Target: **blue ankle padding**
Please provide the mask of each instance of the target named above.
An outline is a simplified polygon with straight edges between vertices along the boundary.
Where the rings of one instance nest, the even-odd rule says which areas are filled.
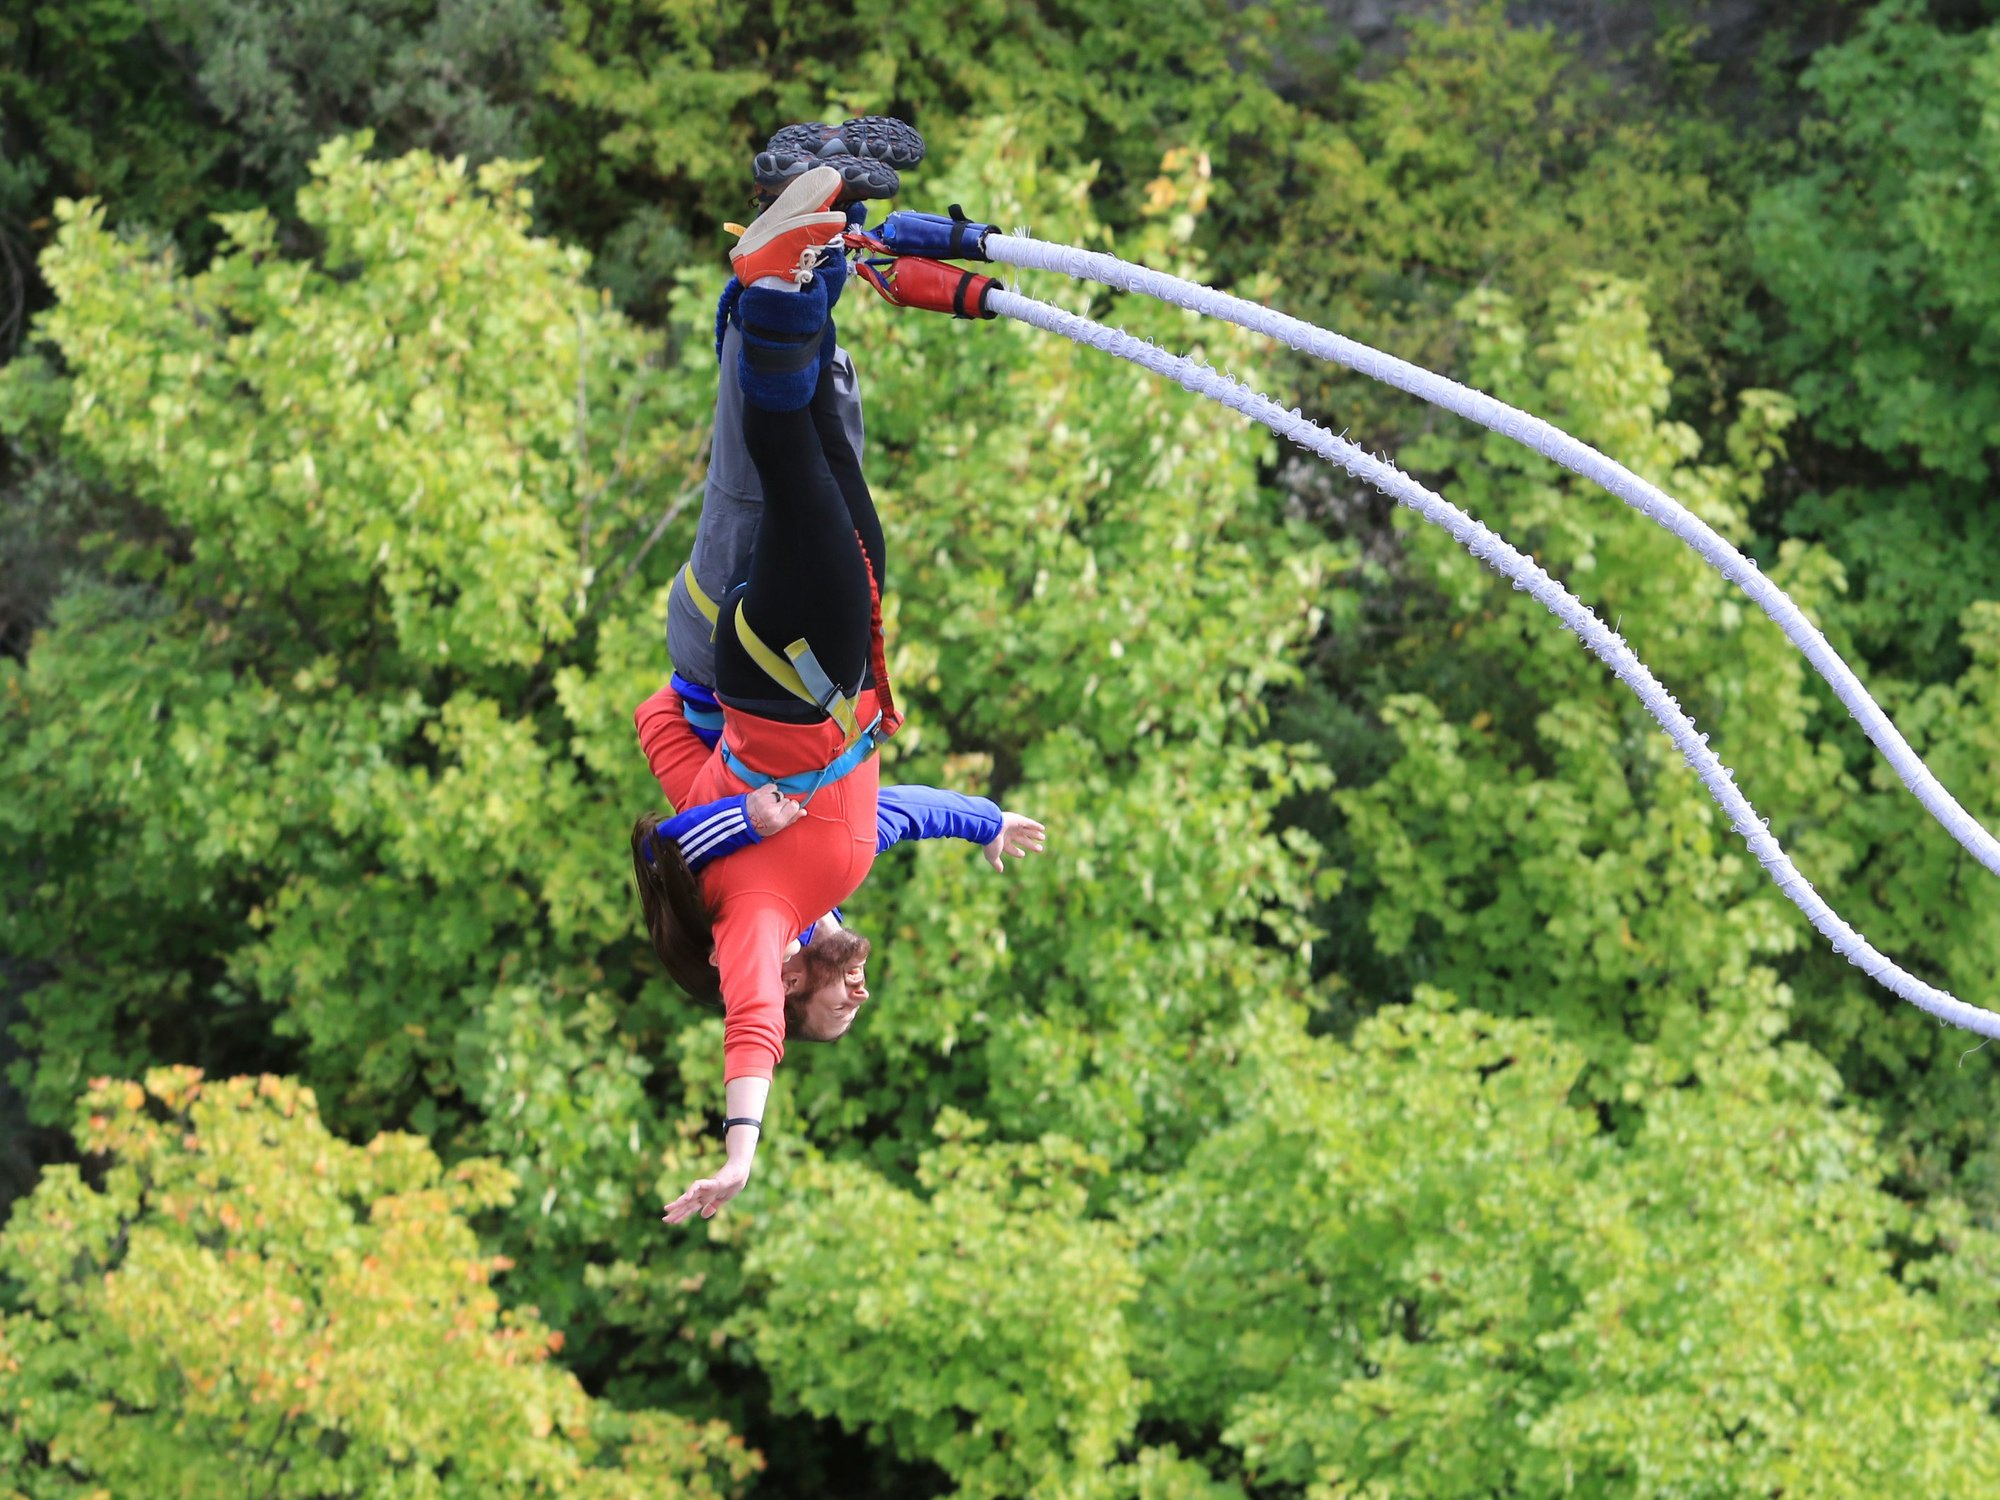
[[[761,409],[781,412],[798,410],[809,404],[833,341],[824,334],[828,324],[826,290],[818,276],[796,293],[752,286],[744,290],[736,306],[734,319],[742,335],[737,374],[745,399]],[[820,335],[818,357],[796,371],[772,373],[756,369],[751,358],[758,350],[792,353],[804,340],[781,341],[762,338],[751,331],[751,324],[785,335]]]
[[[732,275],[718,299],[715,326],[715,343],[716,357],[720,362],[725,333],[743,289],[739,280]]]
[[[741,281],[732,276],[719,296],[715,320],[714,340],[716,355],[720,360],[725,333],[743,291]],[[824,262],[816,272],[816,279],[826,280],[827,305],[829,313],[838,302],[850,270],[844,254]],[[828,339],[822,357],[822,368],[832,360],[833,341]]]
[[[987,260],[983,247],[986,236],[993,232],[993,226],[966,219],[955,204],[950,216],[899,209],[887,216],[875,234],[892,253],[918,255],[932,258]]]
[[[832,252],[815,268],[814,279],[825,284],[827,310],[830,315],[838,302],[848,276],[848,264],[844,252]]]

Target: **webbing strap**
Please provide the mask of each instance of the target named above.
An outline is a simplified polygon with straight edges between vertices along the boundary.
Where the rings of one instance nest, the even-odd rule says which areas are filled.
[[[881,588],[866,549],[862,546],[862,558],[869,578],[871,609],[871,658],[879,711],[877,721],[879,726],[878,741],[885,741],[896,732],[904,721],[904,716],[896,706],[887,664],[885,635],[883,626]],[[862,545],[857,532],[857,546]]]
[[[972,255],[983,255],[982,244],[984,235],[989,226],[969,221],[960,205],[952,204],[949,208],[951,231],[947,256],[952,259]],[[966,241],[970,232],[974,242],[968,248]]]
[[[852,744],[864,733],[858,721],[856,698],[846,695],[819,664],[803,637],[790,643],[781,656],[758,636],[748,622],[741,599],[734,618],[738,637],[754,661],[780,686],[824,712],[840,726],[848,744]]]
[[[881,721],[879,715],[857,739],[822,769],[779,776],[767,775],[745,764],[725,739],[719,743],[718,748],[727,770],[751,788],[773,783],[786,795],[810,799],[821,787],[840,781],[859,767],[875,752],[883,736],[877,734]]]
[[[767,375],[796,374],[820,359],[821,345],[817,333],[804,343],[795,343],[784,333],[751,325],[746,321],[743,325],[745,334],[744,347],[746,360],[754,372]]]
[[[715,639],[716,630],[719,624],[720,612],[719,606],[702,589],[695,577],[691,559],[676,576],[676,581],[683,589],[689,599],[711,626],[711,642]]]
[[[863,547],[863,560],[868,572],[871,601],[871,663],[883,714],[877,719],[883,726],[879,739],[888,739],[904,720],[895,706],[889,680],[881,614],[881,592]],[[796,695],[821,707],[839,722],[851,739],[856,734],[854,700],[846,700],[847,719],[841,719],[838,710],[826,709],[818,696],[810,691],[802,674],[798,686],[787,680],[783,668],[790,664],[769,649],[746,625],[739,600],[737,619],[739,634],[751,656],[773,678]],[[720,618],[720,606],[699,586],[690,560],[676,576],[676,581],[711,627],[711,641],[715,638]],[[805,654],[826,690],[839,694],[807,650]]]
[[[684,720],[697,729],[709,733],[721,734],[725,728],[725,715],[719,710],[699,708],[683,698],[682,709]]]

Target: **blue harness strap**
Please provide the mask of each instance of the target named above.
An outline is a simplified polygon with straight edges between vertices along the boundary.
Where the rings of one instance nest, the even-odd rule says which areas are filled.
[[[751,768],[738,757],[725,739],[718,746],[725,765],[733,775],[753,788],[774,782],[785,795],[802,797],[806,802],[823,786],[842,780],[863,764],[879,745],[878,730],[882,717],[878,714],[857,739],[822,769],[781,776],[770,776]]]

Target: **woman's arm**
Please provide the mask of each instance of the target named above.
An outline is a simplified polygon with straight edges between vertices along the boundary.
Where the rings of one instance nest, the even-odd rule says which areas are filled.
[[[725,1126],[725,1163],[715,1176],[698,1180],[663,1210],[664,1223],[678,1224],[697,1212],[706,1220],[740,1192],[748,1181],[759,1141],[770,1085],[769,1078],[749,1076],[729,1080],[725,1090],[726,1116],[734,1122]]]
[[[796,917],[782,906],[765,902],[726,908],[715,925],[716,955],[725,1006],[724,1056],[726,1116],[762,1120],[773,1071],[782,1057],[785,1031],[782,961]],[[666,1223],[681,1223],[698,1209],[706,1219],[740,1192],[748,1180],[761,1131],[739,1125],[726,1130],[724,1166],[713,1176],[699,1179],[663,1210]]]

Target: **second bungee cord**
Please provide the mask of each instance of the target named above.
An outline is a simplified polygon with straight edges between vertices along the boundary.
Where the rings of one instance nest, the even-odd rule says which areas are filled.
[[[1842,698],[1929,811],[1990,869],[2000,872],[2000,844],[1951,798],[1838,656],[1787,596],[1729,543],[1663,492],[1543,420],[1408,363],[1212,289],[1085,250],[1005,234],[965,217],[955,205],[949,215],[893,213],[878,230],[851,232],[847,245],[864,253],[856,270],[889,301],[969,317],[1007,317],[1147,368],[1262,425],[1346,470],[1447,533],[1468,552],[1530,594],[1610,667],[1666,732],[1772,880],[1844,958],[1899,997],[1944,1021],[1990,1038],[2000,1036],[2000,1013],[1968,1003],[1906,972],[1844,921],[1799,872],[1694,723],[1627,644],[1555,578],[1496,533],[1395,467],[1223,373],[1123,332],[1005,288],[991,277],[934,259],[943,254],[1045,268],[1142,293],[1282,339],[1459,412],[1591,478],[1677,535],[1760,604]]]
[[[1531,413],[1373,347],[1242,298],[1111,255],[998,230],[966,218],[955,204],[949,215],[892,212],[871,239],[891,254],[973,259],[1059,274],[1134,293],[1228,322],[1369,377],[1486,427],[1590,480],[1680,539],[1765,611],[1829,686],[1926,810],[1989,871],[2000,875],[2000,841],[1963,807],[1933,774],[1838,653],[1798,607],[1751,559],[1673,497],[1603,453]]]

